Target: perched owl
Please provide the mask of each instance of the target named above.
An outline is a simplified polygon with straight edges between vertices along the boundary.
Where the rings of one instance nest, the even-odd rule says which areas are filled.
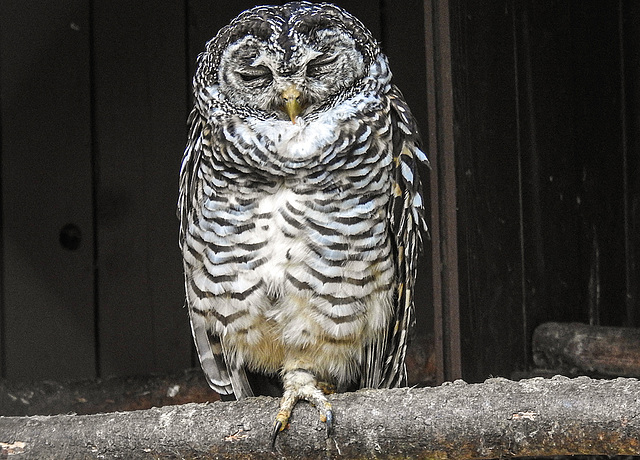
[[[416,261],[426,227],[417,164],[428,160],[420,148],[416,124],[400,91],[392,83],[388,63],[370,32],[354,17],[334,5],[296,2],[278,6],[261,6],[243,12],[213,38],[199,57],[194,83],[195,106],[189,117],[190,132],[180,171],[180,244],[184,260],[186,294],[193,336],[203,370],[213,390],[241,398],[255,395],[251,376],[262,375],[277,379],[283,395],[273,430],[273,441],[286,424],[297,401],[303,398],[318,407],[329,431],[334,417],[324,392],[330,388],[386,388],[401,385],[405,379],[404,362],[408,330],[412,322]]]

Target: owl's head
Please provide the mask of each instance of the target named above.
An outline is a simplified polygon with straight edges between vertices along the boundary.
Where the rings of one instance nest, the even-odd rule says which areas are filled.
[[[206,46],[206,50],[200,57],[194,84],[204,87],[217,86],[217,93],[231,105],[264,118],[272,118],[295,121],[296,117],[312,113],[320,108],[344,99],[358,90],[358,84],[369,72],[380,51],[376,41],[360,21],[345,11],[331,4],[313,4],[306,2],[295,2],[279,6],[260,6],[243,12],[217,34]]]

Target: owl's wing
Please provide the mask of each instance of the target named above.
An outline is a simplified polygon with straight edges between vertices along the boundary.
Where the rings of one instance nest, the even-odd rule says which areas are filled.
[[[220,394],[228,395],[233,393],[230,375],[222,354],[222,349],[219,337],[209,333],[205,319],[189,309],[191,328],[194,342],[200,363],[210,387]]]
[[[179,179],[179,193],[177,211],[177,215],[180,222],[180,230],[179,239],[181,248],[185,241],[188,230],[189,220],[189,216],[196,191],[195,185],[202,152],[202,134],[204,122],[195,107],[191,112],[188,118],[189,133],[187,145],[182,160]]]
[[[224,356],[224,350],[219,336],[211,332],[206,318],[196,311],[193,307],[189,287],[190,268],[185,263],[185,289],[191,325],[192,334],[200,362],[210,387],[220,394],[227,395],[234,394],[239,399],[253,395],[244,368],[236,366],[230,366]],[[181,165],[180,176],[180,189],[178,201],[178,216],[180,220],[180,244],[181,248],[188,244],[188,230],[190,215],[194,205],[198,201],[197,188],[198,172],[203,151],[206,147],[203,142],[205,124],[196,107],[191,113],[188,120],[190,126],[189,139]]]
[[[420,140],[416,123],[400,91],[394,85],[388,94],[391,111],[393,162],[393,193],[389,211],[391,230],[393,234],[397,287],[393,316],[384,343],[375,344],[371,354],[371,359],[377,361],[375,367],[379,368],[379,387],[390,388],[400,386],[406,382],[405,356],[409,331],[415,321],[414,316],[414,289],[418,256],[422,248],[422,238],[427,235],[427,225],[425,220],[420,178],[418,172],[418,163],[428,164],[427,156],[419,149]],[[372,372],[370,365],[366,372]]]

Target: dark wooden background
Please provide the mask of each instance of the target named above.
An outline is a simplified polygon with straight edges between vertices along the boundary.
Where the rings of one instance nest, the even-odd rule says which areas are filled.
[[[457,377],[477,382],[491,375],[508,376],[531,369],[530,344],[533,328],[545,321],[578,321],[609,325],[639,326],[637,253],[640,248],[638,174],[640,3],[629,1],[564,0],[467,2],[463,0],[336,1],[362,20],[380,40],[389,57],[396,80],[419,121],[433,167],[425,186],[431,195],[433,239],[427,245],[419,281],[417,342],[430,365],[422,370],[437,381]],[[0,376],[12,380],[86,378],[174,371],[194,365],[187,314],[183,306],[183,290],[175,211],[178,169],[185,142],[191,80],[196,56],[216,31],[253,2],[184,1],[128,2],[6,0],[0,3],[1,249]]]
[[[509,376],[514,371],[525,371],[531,367],[530,345],[533,329],[544,321],[575,321],[613,326],[640,326],[638,299],[638,265],[640,225],[638,166],[639,155],[640,3],[632,1],[530,1],[504,2],[452,2],[453,69],[456,128],[456,159],[462,360],[463,377],[476,381],[491,375]]]

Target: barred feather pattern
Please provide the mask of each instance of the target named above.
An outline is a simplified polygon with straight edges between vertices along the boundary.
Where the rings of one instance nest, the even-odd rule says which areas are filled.
[[[426,226],[417,164],[428,161],[420,149],[416,124],[399,90],[392,83],[388,62],[360,21],[329,4],[313,5],[303,2],[276,7],[259,7],[244,13],[214,37],[201,57],[194,82],[195,104],[189,118],[189,139],[181,165],[178,210],[187,302],[196,349],[211,387],[223,394],[234,394],[239,398],[254,395],[245,371],[277,376],[295,369],[309,370],[320,380],[344,387],[354,383],[362,387],[393,387],[404,383],[407,334],[413,320],[416,263]],[[310,29],[305,18],[317,28],[335,28],[338,41],[353,43],[354,62],[362,62],[362,75],[353,75],[351,85],[318,100],[308,99],[308,107],[294,122],[267,110],[264,102],[238,104],[225,89],[223,70],[233,64],[233,46],[244,49],[247,38],[263,37],[269,51],[291,62],[314,46],[310,39],[302,46],[294,42]]]

